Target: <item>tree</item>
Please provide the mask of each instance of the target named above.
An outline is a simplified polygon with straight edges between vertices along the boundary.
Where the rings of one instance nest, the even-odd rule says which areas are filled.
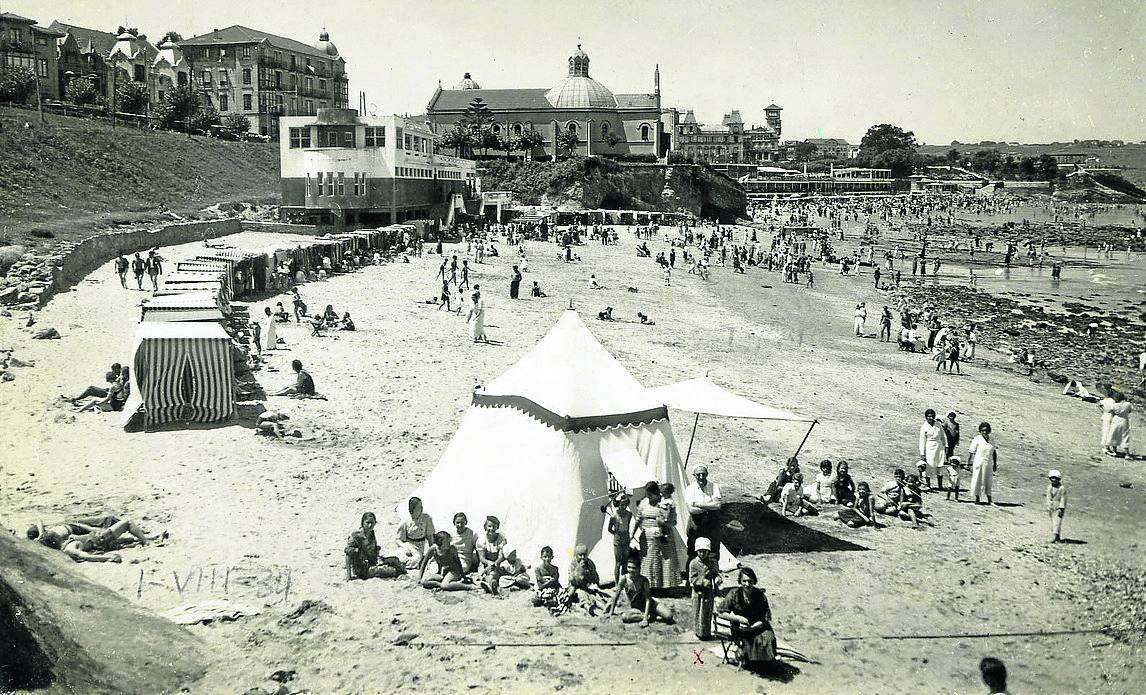
[[[209,133],[212,126],[219,125],[221,121],[220,116],[216,109],[209,104],[201,106],[191,117],[190,122],[190,127],[192,131],[199,131],[205,133]]]
[[[949,166],[953,167],[957,165],[960,159],[960,153],[956,148],[952,147],[946,154],[946,160]]]
[[[998,171],[1002,163],[1002,157],[998,150],[994,149],[981,149],[972,154],[970,158],[970,165],[971,169],[983,175],[994,176]]]
[[[904,130],[900,127],[889,124],[881,124],[870,127],[862,139],[860,145],[860,160],[871,160],[885,152],[895,150],[908,150],[915,152],[917,145],[913,132]]]
[[[576,131],[567,129],[561,129],[557,137],[557,145],[559,151],[563,151],[569,155],[573,155],[577,152],[577,148],[580,140]]]
[[[1035,165],[1035,172],[1036,180],[1040,180],[1051,181],[1057,179],[1059,175],[1058,170],[1058,164],[1054,157],[1047,154],[1042,154],[1037,159]]]
[[[181,85],[173,88],[166,93],[163,100],[155,109],[155,115],[160,127],[172,130],[183,130],[186,126],[186,119],[192,115],[198,110],[200,102],[198,93],[192,91],[189,85]]]
[[[32,70],[21,66],[0,69],[0,101],[18,103],[24,103],[36,93],[36,78]]]
[[[814,158],[817,148],[813,143],[803,142],[799,142],[790,148],[788,155],[791,160],[798,162],[807,162]]]
[[[897,148],[883,151],[870,160],[870,165],[879,168],[890,169],[893,177],[901,178],[911,175],[919,162],[917,153],[912,148]]]
[[[605,141],[607,145],[610,149],[614,149],[618,143],[624,142],[624,138],[621,137],[614,132],[610,130],[606,136]]]
[[[223,118],[222,123],[225,128],[237,134],[242,133],[249,132],[251,127],[251,123],[249,118],[243,114],[239,113],[232,113]]]
[[[183,38],[180,33],[172,30],[165,33],[157,45],[160,45],[168,41],[176,43],[183,41]]]
[[[74,77],[68,81],[64,91],[64,100],[79,105],[89,105],[95,103],[97,96],[96,91],[89,80],[81,77]]]
[[[481,97],[475,97],[467,107],[466,111],[461,120],[463,124],[472,130],[485,130],[493,123],[494,119],[490,111],[488,106]]]
[[[474,144],[474,133],[467,127],[460,122],[445,130],[442,134],[440,142],[445,147],[453,150],[456,156],[463,157],[468,155]]]
[[[531,159],[534,150],[544,145],[544,139],[540,132],[532,128],[526,128],[516,140],[515,149],[522,151],[525,153],[527,159]]]
[[[483,157],[488,155],[489,150],[499,151],[504,150],[508,147],[497,133],[490,129],[484,129],[479,131],[480,134],[477,140],[477,144],[482,150]]]
[[[132,81],[124,81],[116,86],[116,110],[120,112],[138,114],[142,114],[146,112],[148,104],[148,94],[144,84]]]

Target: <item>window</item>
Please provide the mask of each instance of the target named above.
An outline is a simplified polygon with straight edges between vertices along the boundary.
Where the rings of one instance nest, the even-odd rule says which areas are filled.
[[[220,95],[220,111],[227,111],[229,108],[229,98],[228,94],[224,93]]]
[[[609,132],[609,126],[608,122],[602,122],[601,127],[601,134],[602,138],[608,137]]]
[[[337,176],[337,196],[345,196],[345,177],[343,172],[339,172]]]
[[[303,127],[293,127],[289,129],[290,148],[311,148],[311,138],[309,128]],[[249,95],[244,95],[248,97]]]
[[[326,80],[320,79],[318,83],[319,92],[325,94],[326,90]]]
[[[385,129],[383,126],[373,127],[367,126],[365,129],[365,147],[385,147]]]
[[[650,129],[649,125],[643,124],[640,128],[641,140],[647,142],[650,140]]]
[[[334,196],[334,172],[327,172],[326,195],[330,196]]]
[[[187,73],[181,71],[177,73],[177,83],[181,86],[185,86],[187,82]]]
[[[494,134],[500,136],[502,131],[501,125],[496,123],[492,125],[491,130]]]
[[[305,104],[306,110],[307,115],[314,115],[315,111],[314,110],[313,101],[309,100],[306,100]]]
[[[47,59],[38,59],[37,64],[38,77],[42,78],[47,78],[48,74]]]
[[[311,176],[308,171],[305,175],[305,196],[309,197],[312,196],[312,180]]]
[[[309,91],[313,91],[313,78],[307,77],[305,80],[305,89]]]
[[[522,124],[514,124],[513,128],[513,132],[514,136],[519,137],[523,134]]]
[[[355,133],[353,129],[351,129],[341,133],[341,147],[352,148],[356,147],[355,137]]]
[[[282,89],[282,71],[275,71],[274,76],[274,83],[275,89]]]
[[[409,134],[405,134],[403,142],[405,151],[412,149],[412,139]]]
[[[317,172],[316,176],[317,178],[317,189],[315,195],[318,196],[323,196],[323,172]],[[309,181],[309,174],[308,179]]]
[[[241,48],[242,52],[242,58],[251,58],[251,46],[245,46]]]
[[[578,131],[576,122],[570,121],[567,125],[567,131],[576,135]]]
[[[359,173],[357,171],[354,175],[354,196],[362,196],[366,195],[366,172]]]
[[[228,74],[226,70],[218,70],[218,80],[219,84],[224,86],[228,84]]]
[[[46,36],[36,36],[36,44],[40,46],[46,46],[48,45]]]
[[[201,83],[204,85],[211,85],[212,81],[211,71],[203,71],[201,77]]]
[[[242,84],[247,85],[251,84],[251,68],[244,68],[242,72]]]
[[[246,111],[252,111],[252,94],[245,94],[242,96],[243,110]]]
[[[296,70],[296,56],[292,54],[290,57],[289,64],[290,62],[290,68],[292,71]]]
[[[219,58],[221,59],[226,58],[227,54],[227,50],[224,46],[219,49]]]
[[[133,66],[133,77],[135,82],[144,82],[146,78],[145,75],[145,65],[138,64]]]
[[[21,40],[21,32],[19,28],[14,27],[9,29],[10,41],[18,44]]]

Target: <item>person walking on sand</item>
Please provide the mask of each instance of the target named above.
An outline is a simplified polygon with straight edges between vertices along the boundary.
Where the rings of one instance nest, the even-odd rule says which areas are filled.
[[[461,280],[457,287],[459,291],[463,289],[467,289],[470,287],[468,259],[463,259],[461,267]]]
[[[479,285],[475,285],[471,298],[471,307],[467,317],[467,323],[469,323],[471,339],[475,342],[489,342],[485,332],[484,323],[484,314],[485,310],[484,303],[481,297]]]
[[[128,289],[126,277],[130,264],[121,252],[117,257],[115,263],[115,270],[120,279],[121,285],[124,289]]]
[[[447,280],[443,280],[442,284],[440,297],[439,310],[445,308],[448,312],[452,311],[451,304],[451,297],[449,283]]]
[[[146,263],[139,253],[135,253],[131,263],[132,268],[137,284],[138,290],[143,290],[142,284],[144,275],[146,270]]]
[[[971,443],[968,453],[968,457],[972,464],[972,471],[971,488],[976,504],[983,504],[980,500],[981,496],[986,496],[986,504],[993,504],[992,496],[993,476],[997,469],[997,447],[991,440],[991,424],[982,421],[978,429],[979,433]]]
[[[854,335],[862,337],[864,333],[864,325],[866,321],[867,311],[866,313],[865,303],[862,302],[857,305],[854,314]]]
[[[890,342],[891,336],[892,314],[890,309],[887,305],[883,305],[880,321],[880,329],[879,338],[880,342]]]
[[[1049,483],[1046,492],[1046,507],[1050,517],[1052,536],[1051,543],[1061,542],[1061,528],[1067,504],[1065,488],[1062,484],[1062,475],[1057,469],[1053,469],[1048,472]]]
[[[1119,391],[1114,391],[1108,399],[1104,400],[1104,413],[1109,413],[1110,417],[1109,425],[1106,429],[1106,434],[1104,442],[1104,453],[1111,456],[1120,457],[1129,456],[1130,434],[1130,415],[1132,411],[1132,405],[1126,399],[1125,395]]]

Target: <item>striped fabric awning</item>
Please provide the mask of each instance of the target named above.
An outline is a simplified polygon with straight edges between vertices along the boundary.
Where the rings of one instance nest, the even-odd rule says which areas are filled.
[[[139,324],[135,340],[133,380],[137,397],[135,408],[127,407],[128,414],[134,413],[141,401],[147,426],[179,421],[212,422],[228,419],[234,412],[234,376],[230,353],[231,340],[220,325],[208,322],[146,322]]]
[[[215,307],[226,314],[231,313],[230,305],[219,295],[217,283],[213,288],[205,290],[188,290],[182,286],[176,289],[164,288],[154,292],[152,296],[143,300],[144,305],[174,308],[208,308]]]
[[[202,308],[180,308],[143,305],[142,310],[141,320],[145,322],[165,322],[209,321],[222,322],[225,318],[222,312],[216,307]]]
[[[209,278],[205,277],[195,278],[165,278],[160,285],[161,291],[211,291],[216,293],[228,302],[231,297],[223,280],[218,278]]]
[[[196,260],[194,261],[179,261],[176,265],[176,270],[180,273],[193,273],[197,272],[220,273],[232,273],[232,263],[225,261],[208,261]]]

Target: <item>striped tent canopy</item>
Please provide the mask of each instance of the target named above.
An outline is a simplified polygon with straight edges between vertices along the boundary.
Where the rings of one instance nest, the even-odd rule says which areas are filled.
[[[124,411],[128,420],[142,405],[145,425],[150,426],[173,422],[215,422],[229,419],[235,410],[233,367],[230,354],[231,340],[219,324],[208,322],[146,322],[139,324],[134,342],[133,373],[133,393]]]
[[[194,292],[209,291],[217,294],[228,302],[230,297],[223,280],[219,278],[186,278],[176,278],[168,277],[161,281],[159,293],[182,292]]]
[[[178,271],[164,276],[164,281],[168,286],[203,282],[218,281],[223,285],[224,295],[228,300],[233,296],[232,277],[230,272],[217,270],[202,270],[200,271]]]
[[[218,249],[203,253],[196,256],[196,260],[210,261],[211,260],[239,261],[253,259],[265,255],[265,251],[246,249],[229,248],[227,249]]]
[[[210,272],[211,273],[229,273],[233,272],[233,265],[230,261],[214,260],[210,261],[200,260],[194,260],[190,261],[179,261],[176,265],[176,271],[182,273]]]

